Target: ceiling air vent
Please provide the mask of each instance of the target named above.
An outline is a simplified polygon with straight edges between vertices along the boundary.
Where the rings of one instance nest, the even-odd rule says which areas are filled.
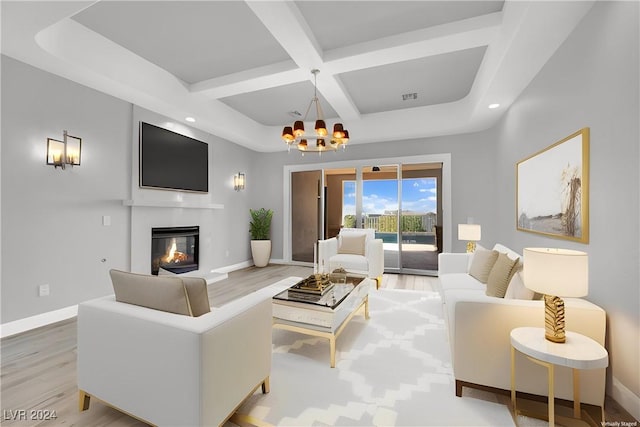
[[[417,96],[418,94],[414,92],[415,93],[411,93],[403,94],[402,96],[402,100],[404,101],[413,100],[417,99]]]

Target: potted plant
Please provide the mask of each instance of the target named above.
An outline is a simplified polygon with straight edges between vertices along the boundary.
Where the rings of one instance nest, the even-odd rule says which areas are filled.
[[[269,209],[261,208],[262,209],[254,210],[250,209],[251,219],[250,225],[251,245],[251,251],[255,267],[263,267],[268,265],[271,252],[270,230],[273,211]]]

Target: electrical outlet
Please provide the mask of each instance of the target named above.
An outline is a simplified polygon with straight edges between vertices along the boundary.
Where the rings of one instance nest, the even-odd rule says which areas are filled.
[[[38,289],[38,295],[41,297],[50,295],[50,288],[49,284],[42,284],[44,285],[40,285]]]

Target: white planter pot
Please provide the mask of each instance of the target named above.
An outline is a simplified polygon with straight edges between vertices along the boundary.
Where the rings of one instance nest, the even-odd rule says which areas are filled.
[[[255,267],[263,267],[268,265],[271,253],[271,240],[251,240],[251,250],[254,263]]]

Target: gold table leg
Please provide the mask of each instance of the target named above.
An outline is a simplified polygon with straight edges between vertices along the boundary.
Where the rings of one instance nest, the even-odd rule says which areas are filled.
[[[517,417],[516,401],[515,378],[515,348],[511,345],[511,400],[514,417]]]
[[[581,418],[580,389],[580,381],[579,370],[574,368],[573,371],[573,387],[574,409],[574,418]]]
[[[331,336],[330,338],[329,336],[330,348],[330,366],[331,368],[335,368],[336,362],[336,355],[335,357],[336,349],[336,340],[335,336]]]
[[[554,387],[554,365],[550,363],[547,364],[548,372],[549,394],[548,400],[549,422],[549,426],[551,427],[555,426],[555,410]]]
[[[83,391],[84,390],[79,390],[79,411],[82,412],[89,409],[90,403],[90,395]]]

